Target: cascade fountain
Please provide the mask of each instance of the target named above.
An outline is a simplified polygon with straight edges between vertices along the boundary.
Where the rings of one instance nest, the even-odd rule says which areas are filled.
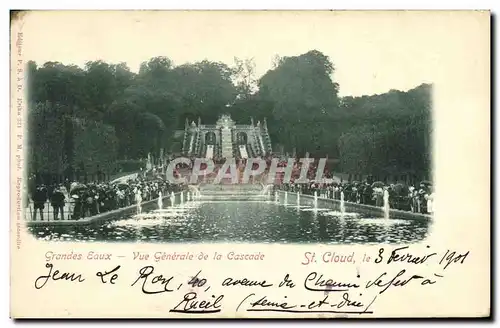
[[[191,199],[191,192],[187,192],[187,201],[189,202]]]
[[[274,195],[274,199],[276,203],[279,203],[279,196],[277,190]]]
[[[172,191],[170,197],[171,206],[174,206],[175,204],[175,195]]]
[[[181,192],[180,195],[180,204],[183,204],[184,202],[184,198],[183,200],[184,196],[184,192]]]
[[[286,206],[287,205],[288,195],[287,191],[285,191],[284,200],[284,205]]]
[[[390,207],[389,202],[389,192],[386,188],[384,191],[383,198],[383,205],[384,215],[384,219],[388,220],[389,218]]]
[[[300,192],[297,192],[297,196],[296,194],[297,200],[297,208],[300,208]]]
[[[345,208],[344,193],[345,192],[341,191],[340,196],[340,210],[342,217],[345,213]]]
[[[317,191],[315,191],[314,194],[314,201],[313,206],[314,204],[314,209],[317,210],[318,206],[318,198]]]
[[[162,193],[163,192],[159,191],[158,202],[158,209],[160,209],[160,211],[163,207],[163,200]]]

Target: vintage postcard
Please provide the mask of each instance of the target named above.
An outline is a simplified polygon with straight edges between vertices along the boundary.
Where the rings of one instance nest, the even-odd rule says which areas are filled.
[[[11,313],[12,318],[393,318],[490,317],[490,11],[21,11],[11,13],[11,257],[10,261]]]

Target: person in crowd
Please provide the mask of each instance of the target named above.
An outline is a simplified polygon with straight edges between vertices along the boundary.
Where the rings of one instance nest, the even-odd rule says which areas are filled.
[[[408,193],[407,197],[409,198],[410,202],[410,208],[411,212],[416,212],[417,210],[417,204],[416,200],[414,196],[415,188],[412,184],[408,189]]]
[[[81,195],[75,193],[71,196],[72,208],[72,212],[71,219],[74,220],[78,220],[83,217],[83,205]]]
[[[120,207],[124,207],[126,206],[126,202],[125,200],[126,196],[124,191],[119,188],[116,191],[116,195],[118,199],[118,206]]]
[[[92,216],[97,215],[98,211],[98,196],[97,189],[95,185],[92,185],[88,190],[87,194],[86,203],[87,208],[86,209],[87,216]]]
[[[381,187],[377,187],[373,189],[373,197],[375,200],[375,206],[380,207],[384,206],[383,205],[383,196],[384,192],[382,188]]]
[[[37,187],[32,197],[32,200],[34,205],[33,220],[36,221],[36,218],[37,210],[40,214],[40,218],[43,222],[43,216],[44,218],[43,211],[48,197],[47,196],[47,190],[44,185],[40,185],[42,186]]]
[[[64,220],[64,212],[65,200],[65,196],[62,190],[62,184],[55,189],[54,190],[50,198],[51,205],[53,209],[53,216],[54,220],[58,220],[59,212],[61,215],[61,220]]]
[[[366,181],[365,186],[363,189],[364,193],[364,200],[363,204],[372,205],[373,203],[373,189],[371,185],[367,182]]]
[[[421,185],[419,190],[418,193],[419,211],[419,213],[424,214],[427,212],[427,207],[426,194],[427,194],[425,186]]]

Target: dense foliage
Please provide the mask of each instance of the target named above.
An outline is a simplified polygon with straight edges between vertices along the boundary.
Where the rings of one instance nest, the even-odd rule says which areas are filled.
[[[219,62],[204,61],[176,66],[166,57],[155,57],[142,64],[138,73],[132,73],[125,64],[112,64],[101,61],[88,62],[84,68],[55,62],[48,62],[39,67],[33,62],[28,63],[29,93],[29,172],[68,176],[79,174],[115,173],[117,161],[132,161],[145,158],[149,152],[156,155],[162,147],[166,153],[179,150],[180,141],[176,139],[175,131],[184,128],[185,119],[196,122],[199,116],[206,124],[214,123],[220,114],[228,113],[239,123],[250,123],[250,116],[256,121],[266,118],[274,146],[279,145],[290,152],[295,148],[299,156],[307,152],[316,157],[327,155],[331,158],[339,158],[342,167],[337,169],[346,172],[364,174],[402,174],[407,173],[428,176],[430,152],[429,142],[431,85],[422,85],[408,92],[392,91],[381,95],[339,98],[338,93],[339,87],[332,79],[336,69],[329,58],[318,51],[313,50],[298,56],[273,58],[273,68],[259,79],[255,78],[255,65],[251,59],[236,59],[233,67]]]

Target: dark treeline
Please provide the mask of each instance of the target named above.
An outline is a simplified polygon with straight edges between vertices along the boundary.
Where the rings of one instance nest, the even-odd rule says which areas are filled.
[[[318,51],[314,50],[298,56],[273,58],[273,68],[257,80],[255,76],[255,66],[251,59],[241,60],[237,58],[231,67],[223,63],[204,61],[176,66],[166,57],[155,57],[142,64],[138,73],[131,72],[125,63],[112,64],[101,61],[87,62],[84,68],[55,62],[48,62],[39,67],[33,62],[28,62],[29,98],[29,152],[28,163],[30,173],[65,176],[114,172],[117,161],[132,161],[146,157],[148,153],[157,154],[162,147],[166,153],[179,152],[181,142],[176,139],[175,130],[182,130],[186,119],[196,122],[199,116],[204,123],[214,124],[220,114],[227,113],[238,123],[249,124],[252,116],[256,122],[266,117],[273,146],[280,145],[289,152],[295,148],[299,156],[308,152],[314,157],[327,156],[340,159],[341,167],[334,170],[357,174],[412,174],[422,177],[429,175],[431,85],[421,85],[407,92],[391,91],[382,95],[340,98],[338,94],[339,86],[332,81],[335,69],[329,58]]]

